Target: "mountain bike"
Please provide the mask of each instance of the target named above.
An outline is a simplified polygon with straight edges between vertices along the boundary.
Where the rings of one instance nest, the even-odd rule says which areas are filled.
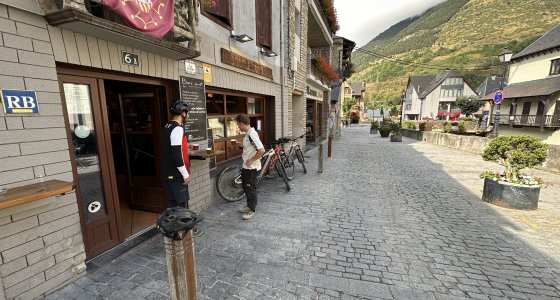
[[[242,166],[234,165],[226,168],[219,173],[216,180],[216,188],[219,195],[224,199],[231,202],[238,201],[245,196],[242,186],[241,174]],[[279,159],[279,155],[282,150],[281,144],[276,141],[266,153],[265,153],[261,159],[261,165],[262,167],[257,176],[257,185],[260,185],[262,178],[272,172],[274,172],[282,177],[288,191],[290,191],[291,187],[286,176],[286,172],[283,165]]]
[[[305,164],[305,159],[302,151],[300,146],[297,142],[297,140],[307,136],[304,134],[300,136],[292,139],[285,138],[281,139],[278,140],[281,142],[288,144],[288,148],[284,151],[284,154],[288,159],[291,164],[294,165],[294,157],[297,157],[298,160],[302,166],[304,173],[308,173]]]

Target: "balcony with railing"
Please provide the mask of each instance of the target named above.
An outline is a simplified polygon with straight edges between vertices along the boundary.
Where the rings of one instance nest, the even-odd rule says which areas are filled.
[[[319,87],[325,90],[328,90],[330,85],[331,80],[328,75],[324,73],[318,65],[322,59],[328,63],[328,49],[314,49],[308,48],[308,67],[307,80]]]
[[[500,115],[500,119],[499,123],[502,124],[517,126],[538,127],[542,125],[548,128],[560,128],[560,115],[544,115],[546,116],[538,115],[533,115],[523,114],[521,115]]]
[[[331,29],[325,15],[326,14],[318,0],[308,0],[309,5],[308,16],[308,45],[312,47],[327,47],[333,44],[332,33]]]

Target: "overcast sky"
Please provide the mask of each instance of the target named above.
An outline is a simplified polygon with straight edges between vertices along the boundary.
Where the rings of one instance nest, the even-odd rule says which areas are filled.
[[[340,28],[336,35],[341,36],[356,42],[357,46],[362,46],[366,44],[377,35],[396,23],[406,18],[420,14],[429,8],[447,0],[334,0],[335,8],[337,10]]]

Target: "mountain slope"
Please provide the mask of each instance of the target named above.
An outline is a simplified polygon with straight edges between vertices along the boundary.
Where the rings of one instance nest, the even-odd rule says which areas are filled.
[[[395,105],[399,103],[401,92],[409,75],[432,74],[441,73],[446,68],[451,68],[461,72],[472,86],[476,86],[489,74],[501,74],[502,67],[496,56],[505,46],[517,53],[537,38],[560,22],[560,0],[449,0],[430,9],[419,16],[399,22],[372,40],[360,50],[354,52],[352,59],[358,71],[350,80],[355,81],[364,81],[369,83],[365,98],[375,100],[375,107],[382,105]]]

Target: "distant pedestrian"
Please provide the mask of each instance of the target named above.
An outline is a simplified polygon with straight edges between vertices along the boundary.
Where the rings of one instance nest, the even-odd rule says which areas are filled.
[[[247,199],[247,206],[240,208],[239,211],[243,213],[242,218],[245,220],[250,220],[255,216],[257,203],[257,178],[258,172],[261,168],[261,163],[260,159],[265,153],[264,147],[256,130],[250,126],[250,119],[245,115],[237,115],[236,121],[240,130],[246,133],[242,144],[243,148],[242,157],[243,163],[241,176],[243,189]]]
[[[167,189],[168,202],[167,207],[189,207],[188,202],[190,199],[188,186],[192,180],[190,174],[189,148],[188,143],[183,126],[188,117],[188,107],[186,103],[178,99],[171,105],[170,110],[172,117],[165,125],[163,131],[162,171]],[[194,237],[200,236],[203,232],[194,227],[193,232]]]

